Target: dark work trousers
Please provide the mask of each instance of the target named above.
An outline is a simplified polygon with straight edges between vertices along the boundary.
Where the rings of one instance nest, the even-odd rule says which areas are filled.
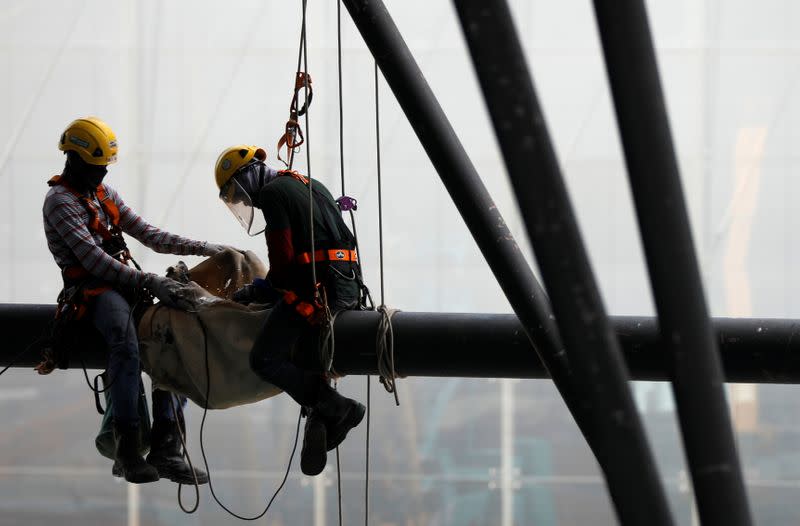
[[[114,405],[114,418],[117,425],[124,427],[139,426],[139,417],[137,403],[139,392],[140,365],[137,333],[129,303],[116,291],[110,290],[98,296],[93,303],[91,317],[94,325],[100,333],[107,345],[109,353],[108,372],[110,395]],[[172,400],[175,399],[175,405],[180,411],[186,399],[164,391],[155,389],[152,398],[153,420],[175,420]]]
[[[250,356],[250,364],[253,371],[262,379],[278,387],[287,393],[299,404],[305,406],[313,406],[316,402],[317,391],[322,378],[321,373],[303,370],[290,362],[291,352],[300,336],[311,329],[310,325],[295,309],[281,299],[272,309],[255,341]]]
[[[305,406],[315,406],[323,375],[319,372],[301,369],[291,362],[291,353],[299,338],[304,334],[312,330],[311,324],[282,299],[272,309],[255,341],[250,354],[250,364],[253,371],[262,379],[278,387],[287,393],[299,404]],[[333,313],[358,307],[360,288],[354,270],[344,273],[332,268],[318,272],[319,276],[327,274],[325,289],[329,305]]]

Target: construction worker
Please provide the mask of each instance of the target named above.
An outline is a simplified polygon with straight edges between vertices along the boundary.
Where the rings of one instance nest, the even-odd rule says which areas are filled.
[[[183,255],[212,256],[226,247],[188,239],[160,230],[146,222],[124,203],[117,192],[103,182],[109,165],[116,161],[118,149],[115,134],[105,122],[94,116],[73,120],[61,135],[58,148],[67,155],[63,173],[50,179],[43,209],[44,226],[48,247],[61,270],[65,288],[59,298],[59,314],[71,317],[70,325],[85,317],[102,336],[109,350],[108,373],[116,439],[115,461],[112,473],[134,483],[152,482],[162,477],[185,483],[207,482],[208,476],[200,470],[193,472],[183,458],[176,421],[182,422],[181,401],[166,391],[154,390],[152,395],[153,423],[150,439],[151,449],[146,461],[138,451],[140,419],[136,403],[140,394],[140,367],[137,335],[131,304],[144,287],[165,304],[188,307],[185,286],[168,278],[144,272],[127,264],[131,259],[121,232],[128,234],[156,252]]]
[[[243,302],[262,302],[278,298],[255,341],[250,357],[250,366],[258,376],[285,391],[302,407],[307,416],[301,459],[301,470],[308,475],[318,475],[327,463],[327,452],[337,447],[351,429],[361,423],[366,408],[357,401],[344,397],[334,390],[323,373],[301,369],[290,361],[291,351],[301,335],[313,330],[328,308],[332,312],[356,308],[360,305],[361,284],[354,237],[343,221],[340,210],[326,187],[318,181],[312,181],[313,199],[309,197],[309,180],[296,172],[275,170],[265,165],[266,151],[255,146],[237,145],[223,151],[216,162],[215,177],[220,196],[251,236],[265,231],[270,268],[267,276],[238,291],[233,298]],[[311,236],[310,203],[313,207],[313,258]]]

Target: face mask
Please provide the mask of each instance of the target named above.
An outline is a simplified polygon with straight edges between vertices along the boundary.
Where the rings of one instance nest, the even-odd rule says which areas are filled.
[[[95,190],[103,182],[108,170],[107,166],[92,165],[84,162],[78,155],[68,155],[68,160],[65,169],[65,174],[74,188],[81,192],[87,192]]]
[[[267,181],[266,176],[267,172],[266,167],[263,163],[257,162],[249,165],[238,172],[221,188],[219,197],[225,203],[249,235],[254,236],[264,232],[266,228],[266,222],[262,214],[256,213],[258,194]]]
[[[95,188],[102,184],[103,180],[107,173],[107,166],[99,166],[87,165],[92,167],[85,172],[84,176],[91,188]]]

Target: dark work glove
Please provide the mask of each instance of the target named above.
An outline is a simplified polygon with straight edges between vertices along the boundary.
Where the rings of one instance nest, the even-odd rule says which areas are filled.
[[[268,280],[257,278],[253,283],[246,285],[235,292],[232,297],[233,301],[246,305],[251,303],[264,304],[272,304],[278,301],[281,296],[279,292],[273,288]]]
[[[188,286],[174,280],[154,274],[148,274],[146,279],[144,285],[153,295],[166,305],[188,311],[194,309],[195,305],[192,299],[192,291]]]

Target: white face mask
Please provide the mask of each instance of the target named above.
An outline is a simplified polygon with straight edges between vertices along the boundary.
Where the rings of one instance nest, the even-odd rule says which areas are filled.
[[[252,198],[237,180],[234,175],[221,189],[219,197],[228,207],[249,235],[254,236],[263,233],[266,229],[266,222],[262,214],[256,213]]]

